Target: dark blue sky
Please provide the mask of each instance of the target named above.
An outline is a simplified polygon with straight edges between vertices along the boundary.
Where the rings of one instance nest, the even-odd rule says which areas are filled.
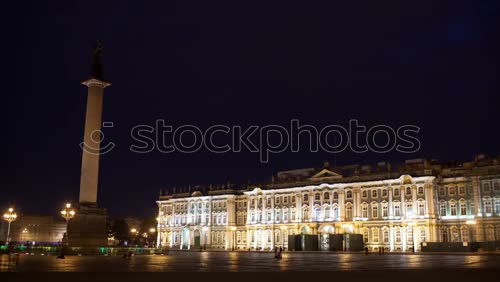
[[[422,146],[419,152],[410,155],[397,153],[371,154],[339,153],[335,158],[337,164],[362,163],[423,157],[445,160],[470,159],[479,152],[494,155],[499,154],[498,35],[498,1],[331,1],[328,5],[257,2],[165,1],[147,4],[139,1],[22,1],[4,9],[7,13],[3,46],[4,50],[3,119],[2,147],[5,167],[1,170],[0,209],[13,202],[21,212],[55,214],[65,200],[77,200],[81,157],[79,146],[83,135],[86,88],[79,83],[88,77],[93,45],[98,38],[104,42],[105,77],[114,84],[106,90],[104,104],[104,121],[114,121],[115,127],[105,131],[106,137],[118,146],[101,160],[100,206],[108,208],[112,215],[152,215],[159,189],[180,184],[242,182],[269,179],[272,173],[280,170],[321,165],[324,160],[334,160],[330,153],[283,153],[272,156],[269,163],[261,164],[257,155],[248,152],[217,155],[204,151],[193,154],[133,154],[128,149],[132,142],[129,135],[130,128],[139,123],[153,125],[156,119],[164,119],[174,125],[191,124],[204,128],[214,124],[243,125],[287,124],[295,117],[303,123],[321,126],[332,124],[346,125],[353,117],[365,125],[385,124],[395,127],[405,124],[419,125]]]

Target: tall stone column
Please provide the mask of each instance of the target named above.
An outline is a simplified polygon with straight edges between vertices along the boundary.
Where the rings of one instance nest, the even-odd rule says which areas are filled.
[[[99,42],[93,52],[93,61],[91,74],[89,79],[82,83],[88,87],[88,94],[85,120],[84,139],[82,146],[83,151],[81,173],[79,203],[79,209],[75,217],[68,222],[68,244],[71,246],[84,247],[81,252],[95,252],[97,247],[107,246],[107,235],[106,224],[107,216],[105,210],[98,208],[97,201],[98,177],[100,152],[102,114],[103,104],[103,92],[110,84],[103,79],[103,75],[101,61],[102,46]]]
[[[85,124],[82,163],[81,172],[79,203],[84,205],[97,206],[97,199],[98,179],[99,169],[101,128],[102,120],[103,96],[104,89],[111,84],[98,79],[92,78],[81,83],[88,87],[88,92]]]

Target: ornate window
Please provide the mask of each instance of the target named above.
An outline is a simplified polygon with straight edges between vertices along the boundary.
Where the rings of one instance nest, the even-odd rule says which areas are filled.
[[[457,214],[457,207],[455,202],[454,201],[450,201],[450,215],[452,216],[456,216]]]
[[[388,205],[386,204],[385,203],[382,207],[382,216],[384,217],[388,217]]]
[[[450,186],[449,189],[449,195],[455,195],[456,193],[456,187],[454,186]]]
[[[320,193],[315,193],[315,201],[319,201],[320,199]]]
[[[339,193],[335,192],[333,194],[333,199],[338,199],[338,194]]]
[[[484,212],[487,213],[492,213],[492,204],[491,197],[490,199],[489,197],[484,199]]]
[[[445,190],[444,187],[440,187],[439,191],[439,195],[442,196],[446,195],[445,194]]]
[[[372,218],[378,218],[378,205],[376,203],[372,203]]]
[[[363,227],[363,241],[364,243],[368,243],[369,239],[369,229],[365,227],[364,229]]]
[[[411,217],[413,213],[413,206],[411,202],[407,202],[406,205],[406,215],[407,217]]]
[[[483,186],[483,192],[489,192],[491,191],[490,186],[490,184],[488,183],[484,183]]]
[[[330,193],[326,192],[324,194],[324,200],[329,200],[329,194]]]
[[[372,242],[374,243],[378,243],[379,241],[379,229],[377,227],[373,227],[375,228],[372,228]]]
[[[362,196],[363,198],[367,198],[367,191],[365,190],[363,191],[362,192]]]
[[[407,239],[407,243],[409,244],[413,244],[413,227],[407,227],[406,231]]]
[[[377,195],[378,193],[377,194],[378,190],[375,189],[373,190],[372,191],[372,197],[375,198],[379,195]]]
[[[401,243],[401,232],[398,228],[395,232],[395,242],[397,243]]]
[[[426,232],[425,227],[421,226],[423,227],[420,227],[420,241],[422,242],[426,242]]]
[[[333,207],[333,217],[336,221],[339,217],[338,206],[335,204]]]
[[[466,208],[466,204],[465,200],[460,200],[460,204],[459,202],[460,208],[460,215],[466,215],[467,213]]]
[[[459,188],[459,193],[460,195],[464,195],[465,193],[465,186],[464,185],[460,185]]]
[[[469,240],[469,231],[467,227],[466,226],[462,226],[460,229],[461,236],[462,242],[468,242]]]
[[[306,203],[309,201],[308,198],[308,194],[304,194],[303,197],[303,202]]]
[[[387,197],[388,196],[388,192],[387,189],[382,189],[382,197]]]
[[[440,216],[446,216],[446,203],[445,201],[441,201],[439,206],[440,210]]]
[[[314,209],[314,220],[316,221],[320,221],[321,217],[321,210],[319,206],[316,206]]]
[[[368,218],[368,208],[367,204],[363,204],[362,209],[362,217],[364,218]]]
[[[412,194],[411,189],[412,188],[408,187],[406,189],[406,195],[408,196]]]
[[[424,193],[424,188],[421,186],[419,186],[418,189],[418,194],[423,195]]]
[[[420,216],[424,216],[425,214],[425,202],[423,201],[419,201],[418,206],[418,215]]]
[[[393,204],[394,208],[393,206],[394,210],[394,216],[396,217],[400,217],[401,215],[401,209],[400,204],[401,203],[397,202]]]
[[[346,193],[346,198],[350,199],[351,197],[352,199],[352,191],[348,190]]]
[[[352,212],[352,207],[349,202],[346,206],[346,220],[350,221],[351,220],[352,220],[353,213]]]
[[[395,188],[393,191],[393,193],[395,197],[399,197],[400,196],[400,192],[399,188]]]
[[[303,220],[309,220],[309,213],[308,208],[303,208],[303,217],[302,215]]]
[[[451,240],[452,242],[456,242],[460,241],[459,239],[459,235],[458,228],[456,226],[452,226],[451,229]]]
[[[383,234],[382,238],[383,236],[383,243],[389,243],[389,230],[386,228],[384,228],[383,231],[382,236]]]
[[[500,181],[498,181],[494,183],[494,191],[496,192],[500,191]]]

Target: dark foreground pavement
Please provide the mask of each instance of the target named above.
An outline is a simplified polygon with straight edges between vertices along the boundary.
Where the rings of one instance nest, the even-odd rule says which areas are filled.
[[[133,257],[129,260],[118,257],[92,256],[83,257],[69,256],[64,260],[58,260],[52,256],[39,256],[22,255],[14,262],[6,256],[0,256],[0,276],[0,281],[84,281],[88,282],[107,281],[195,281],[208,281],[212,280],[237,282],[244,281],[260,282],[265,281],[303,281],[307,282],[324,281],[396,281],[400,282],[415,281],[423,282],[436,281],[445,282],[468,281],[496,281],[500,276],[500,255],[453,255],[449,254],[437,255],[414,254],[410,255],[380,255],[373,254],[366,256],[359,254],[320,254],[286,253],[281,261],[274,259],[272,254],[266,253],[208,252],[199,253],[189,252],[173,252],[167,256],[153,255]]]

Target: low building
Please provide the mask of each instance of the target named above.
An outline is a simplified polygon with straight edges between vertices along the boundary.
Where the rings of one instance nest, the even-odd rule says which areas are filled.
[[[449,163],[419,159],[398,164],[382,163],[375,165],[331,167],[327,162],[323,167],[279,172],[271,182],[239,188],[228,185],[221,187],[192,187],[178,190],[162,195],[157,203],[159,208],[157,245],[173,248],[187,249],[197,247],[232,249],[271,250],[276,247],[288,248],[288,235],[299,234],[319,234],[320,249],[329,250],[329,234],[357,233],[363,235],[364,245],[374,252],[382,248],[388,251],[419,251],[423,242],[479,242],[500,240],[500,157],[492,158],[478,156],[475,160],[461,163],[453,162]]]
[[[12,242],[26,243],[33,244],[34,241],[37,244],[56,244],[61,242],[66,231],[66,222],[61,220],[56,220],[51,216],[32,216],[28,215],[22,216],[22,215],[17,218],[17,220],[11,223],[10,232],[10,237]],[[0,241],[6,241],[7,236],[8,222],[3,221],[0,227]]]

